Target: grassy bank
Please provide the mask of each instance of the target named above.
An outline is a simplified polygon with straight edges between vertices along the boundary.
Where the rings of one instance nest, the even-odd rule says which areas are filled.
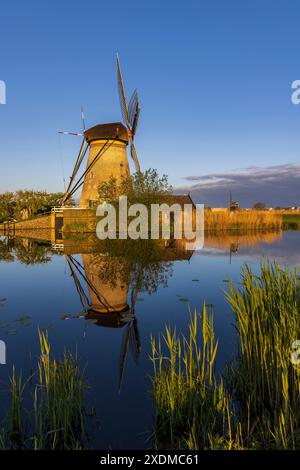
[[[279,211],[247,210],[230,211],[228,210],[217,211],[209,209],[205,209],[205,229],[211,231],[234,230],[279,230],[282,228],[300,230],[300,214],[286,214]],[[95,233],[98,220],[95,213],[91,215],[91,211],[89,209],[87,218],[76,222],[76,220],[72,222],[72,218],[66,218],[63,230],[65,236],[76,233],[82,234],[87,233]],[[18,231],[31,230],[50,230],[51,225],[49,217],[36,219],[36,225],[34,220],[27,220],[16,223],[14,229]],[[4,227],[0,225],[0,231],[3,231]]]
[[[288,213],[290,214],[283,214],[283,228],[287,230],[300,230],[300,214],[294,214]]]
[[[14,368],[10,382],[10,388],[11,406],[1,425],[0,436],[0,449],[82,449],[86,447],[87,439],[85,431],[85,426],[83,396],[85,387],[84,380],[76,359],[68,352],[64,353],[63,358],[59,361],[51,357],[51,349],[47,334],[39,333],[40,355],[38,359],[36,372],[24,382],[21,374],[17,375]]]
[[[240,349],[235,361],[229,365],[222,378],[215,375],[215,363],[218,345],[214,332],[212,314],[208,315],[205,306],[201,316],[195,313],[190,322],[188,335],[184,336],[168,328],[159,340],[152,339],[153,389],[156,407],[156,423],[154,433],[154,443],[157,448],[188,449],[300,449],[300,370],[293,347],[294,340],[300,339],[299,309],[300,305],[300,293],[299,272],[279,268],[276,264],[262,266],[260,276],[255,276],[247,266],[244,270],[240,289],[230,285],[226,296],[236,320]]]

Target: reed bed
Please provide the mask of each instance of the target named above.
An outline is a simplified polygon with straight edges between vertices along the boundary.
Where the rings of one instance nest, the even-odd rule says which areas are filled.
[[[205,230],[212,230],[244,229],[253,230],[279,230],[282,226],[282,215],[274,212],[258,210],[243,210],[231,211],[227,210],[217,211],[207,209],[209,210],[205,210]]]
[[[60,361],[51,358],[51,347],[46,333],[39,332],[40,352],[36,373],[23,383],[22,375],[16,376],[14,368],[10,383],[11,408],[0,434],[0,448],[13,449],[56,449],[60,450],[71,449],[82,449],[86,447],[87,438],[85,430],[84,409],[83,399],[85,386],[83,376],[79,369],[77,358],[66,351]],[[38,379],[30,392],[30,408],[24,407],[24,396],[26,390],[34,379]]]
[[[243,272],[241,285],[238,289],[231,282],[226,297],[235,316],[240,347],[236,360],[227,367],[222,377],[216,377],[214,370],[218,342],[215,338],[212,316],[207,314],[205,305],[201,317],[195,313],[190,322],[188,335],[184,336],[168,327],[158,341],[152,338],[153,390],[156,407],[156,421],[153,436],[155,448],[187,449],[300,449],[300,366],[296,360],[291,359],[297,355],[293,348],[295,340],[300,339],[300,284],[298,271],[280,267],[275,263],[271,264],[267,262],[261,266],[261,273],[257,277],[246,265]]]
[[[241,288],[237,289],[231,283],[226,297],[236,317],[240,347],[240,352],[235,364],[231,365],[228,372],[228,381],[234,397],[239,402],[241,419],[247,422],[256,445],[263,448],[300,449],[300,365],[297,365],[297,360],[292,360],[296,352],[293,348],[296,341],[300,339],[300,291],[299,270],[279,267],[276,262],[272,264],[268,262],[262,265],[260,276],[253,274],[247,265],[243,270]]]
[[[296,230],[296,231],[300,230],[300,212],[296,213],[295,212],[289,213],[286,212],[282,214],[283,220],[283,228],[287,230]]]
[[[190,320],[188,336],[177,334],[176,329],[167,328],[158,342],[152,337],[152,354],[151,358],[154,370],[153,385],[156,408],[156,423],[153,438],[155,448],[190,449],[240,448],[242,444],[238,426],[233,420],[234,415],[231,401],[222,381],[215,378],[214,368],[218,345],[214,333],[212,314],[208,315],[205,305],[201,317],[195,312]]]

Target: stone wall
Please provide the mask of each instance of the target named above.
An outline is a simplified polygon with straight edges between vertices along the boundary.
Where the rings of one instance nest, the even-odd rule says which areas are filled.
[[[95,210],[91,209],[64,209],[63,212],[54,213],[50,215],[42,217],[10,223],[9,227],[11,231],[22,231],[31,230],[35,231],[40,230],[48,230],[55,229],[55,217],[63,217],[63,233],[69,233],[95,232],[96,222],[96,217]],[[0,226],[0,231],[8,228],[7,224]]]
[[[64,209],[63,216],[63,233],[72,233],[95,232],[96,226],[96,209],[75,209],[69,208],[71,209]]]
[[[50,215],[46,216],[40,217],[33,219],[20,221],[13,223],[9,224],[11,229],[20,230],[44,229],[49,229],[54,228],[52,225],[53,221],[52,217],[53,216]]]

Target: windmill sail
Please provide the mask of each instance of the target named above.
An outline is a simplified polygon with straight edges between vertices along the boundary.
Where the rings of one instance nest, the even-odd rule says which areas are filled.
[[[69,197],[74,180],[78,172],[82,162],[85,156],[88,146],[88,144],[85,138],[84,138],[82,142],[80,150],[70,179],[66,192],[62,201],[62,206],[69,198]]]
[[[139,172],[141,171],[136,150],[133,141],[136,132],[138,120],[140,112],[140,108],[137,90],[134,91],[132,95],[129,103],[129,107],[127,107],[126,97],[123,82],[121,70],[120,63],[118,55],[117,56],[117,66],[118,86],[120,103],[121,111],[123,118],[125,124],[127,128],[130,145],[130,153],[135,165],[136,171]]]
[[[132,288],[131,294],[131,298],[130,317],[123,335],[123,338],[120,356],[119,365],[119,394],[122,388],[124,377],[125,367],[128,350],[130,349],[134,360],[137,364],[141,348],[141,344],[139,332],[137,319],[135,315],[135,304],[137,299],[138,293],[137,288]]]
[[[87,131],[86,130],[85,118],[84,113],[83,106],[81,106],[81,115],[83,127],[83,132]]]
[[[120,63],[118,55],[117,56],[117,64],[118,82],[118,86],[120,103],[123,119],[127,127],[129,127],[129,120],[127,106],[125,92],[123,84],[122,76],[121,72]]]
[[[133,142],[131,138],[131,146],[130,150],[132,158],[135,164],[136,170],[138,172],[140,172],[140,165],[138,159],[136,150]]]
[[[134,91],[129,102],[128,110],[129,120],[131,127],[133,126],[133,123],[136,112],[139,102],[138,101],[138,97],[137,90],[134,90]]]
[[[138,122],[140,111],[139,103],[138,102],[137,106],[133,120],[132,129],[132,131],[133,139],[136,133]]]

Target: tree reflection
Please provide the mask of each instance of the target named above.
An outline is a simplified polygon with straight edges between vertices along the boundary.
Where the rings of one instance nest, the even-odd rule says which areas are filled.
[[[22,264],[28,265],[43,264],[50,262],[52,253],[50,243],[32,239],[22,238],[3,238],[4,239],[0,239],[0,261],[11,262],[17,261]]]
[[[155,240],[106,240],[101,246],[102,254],[95,254],[94,263],[99,265],[99,277],[102,282],[109,284],[114,288],[116,285],[116,279],[120,278],[122,282],[140,292],[155,293],[160,285],[167,287],[169,278],[173,275],[173,260],[166,259],[166,249],[165,245]],[[102,255],[105,251],[105,256]]]
[[[12,253],[6,238],[1,239],[0,237],[0,261],[9,262],[13,262],[15,258],[14,257],[13,253]]]

